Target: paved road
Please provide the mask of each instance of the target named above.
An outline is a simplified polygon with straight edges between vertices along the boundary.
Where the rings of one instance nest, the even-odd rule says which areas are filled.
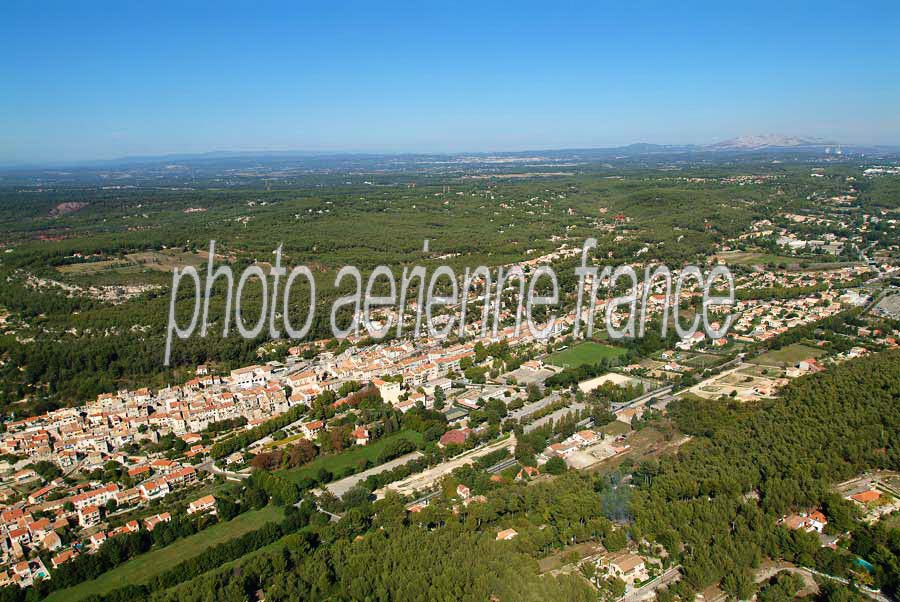
[[[249,474],[223,470],[217,467],[212,460],[207,460],[195,467],[198,471],[208,472],[214,475],[219,476],[233,480],[242,480],[249,478]]]
[[[392,469],[405,464],[413,460],[423,456],[420,452],[416,451],[362,472],[333,482],[326,485],[326,489],[337,497],[341,497],[358,483],[365,480],[368,476],[378,474]]]
[[[657,590],[677,580],[680,576],[680,566],[676,565],[643,586],[630,592],[621,598],[619,602],[641,602],[655,597]]]
[[[501,472],[506,469],[517,464],[518,461],[513,457],[502,461],[486,469],[487,473],[495,474]]]
[[[892,602],[889,598],[881,593],[879,590],[875,590],[863,585],[859,584],[857,586],[860,592],[861,592],[877,602]],[[814,575],[839,582],[846,585],[850,583],[847,579],[842,578],[823,573],[811,568],[802,567],[802,570]]]
[[[488,468],[486,472],[493,474],[499,473],[507,468],[516,464],[517,460],[514,458],[508,458],[493,466]],[[423,504],[443,493],[438,489],[418,498],[409,505],[410,506],[418,504]]]
[[[507,418],[511,418],[517,420],[528,417],[547,406],[559,401],[561,397],[558,392],[552,392],[547,396],[535,402],[528,404],[517,410],[509,412]]]
[[[755,579],[758,583],[768,579],[781,571],[787,571],[802,576],[807,584],[815,582],[814,576],[839,582],[846,585],[850,582],[846,579],[823,573],[811,568],[783,563],[777,563],[774,565],[762,570],[756,574]],[[890,599],[877,590],[858,584],[858,587],[861,592],[877,602],[891,602]],[[708,602],[717,602],[713,600]]]
[[[531,432],[547,424],[551,421],[556,421],[570,413],[582,410],[587,407],[585,403],[579,402],[574,402],[568,406],[560,409],[523,427],[525,433]],[[520,409],[509,413],[508,418],[519,419],[528,417],[551,404],[558,401],[562,398],[558,392],[553,392],[545,398],[527,405]],[[671,393],[673,386],[666,386],[641,395],[623,404],[617,405],[614,410],[630,407],[660,396]]]
[[[396,491],[402,495],[409,495],[416,491],[425,491],[432,488],[442,477],[459,467],[473,463],[478,458],[499,450],[505,447],[511,450],[515,448],[516,439],[513,434],[508,437],[470,450],[458,456],[401,480],[375,491],[376,497],[382,498],[388,489]]]
[[[523,430],[526,434],[547,424],[551,421],[556,421],[570,413],[574,413],[586,408],[586,404],[579,402],[573,402],[571,405],[557,410],[552,413],[524,426]]]
[[[670,394],[673,389],[673,385],[668,385],[649,392],[645,393],[622,404],[612,404],[613,411],[616,411],[634,406],[658,397]]]
[[[864,262],[867,265],[874,268],[877,273],[881,274],[881,270],[878,266],[876,262],[872,261],[868,256],[868,253],[879,243],[874,242],[865,249],[859,251],[860,261]]]

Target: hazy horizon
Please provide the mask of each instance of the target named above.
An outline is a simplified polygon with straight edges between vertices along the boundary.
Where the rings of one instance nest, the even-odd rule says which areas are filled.
[[[431,155],[435,156],[448,155],[452,156],[527,153],[604,150],[611,150],[643,145],[667,147],[695,147],[700,150],[710,148],[719,143],[737,139],[743,136],[719,137],[708,143],[650,142],[641,140],[617,144],[585,146],[491,148],[427,149],[363,149],[341,148],[328,149],[278,148],[257,148],[239,149],[217,148],[192,152],[172,152],[90,157],[69,160],[55,159],[15,161],[0,161],[0,168],[16,168],[29,169],[77,167],[99,164],[147,160],[151,162],[165,159],[214,157],[220,155],[224,158],[232,156],[261,157],[269,155],[276,156],[338,156],[367,155],[376,156]],[[865,144],[827,138],[815,144],[848,148],[861,147],[879,147],[893,150],[900,149],[900,143]],[[808,138],[814,137],[783,135],[787,137]]]

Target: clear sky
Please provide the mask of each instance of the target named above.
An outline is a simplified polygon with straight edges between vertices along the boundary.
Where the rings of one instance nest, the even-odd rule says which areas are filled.
[[[5,0],[0,15],[0,162],[72,161],[138,155],[227,150],[466,151],[610,146],[635,142],[706,143],[745,134],[775,133],[822,137],[848,143],[900,144],[900,2],[726,2],[581,2],[557,1],[459,2],[250,2],[52,2]]]

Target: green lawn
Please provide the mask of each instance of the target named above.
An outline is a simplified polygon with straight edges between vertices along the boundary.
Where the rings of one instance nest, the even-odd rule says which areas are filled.
[[[298,468],[281,471],[281,475],[298,483],[305,478],[314,478],[318,470],[324,468],[336,475],[341,475],[346,468],[357,466],[362,459],[368,460],[373,466],[378,463],[378,456],[390,440],[398,438],[404,438],[419,446],[423,444],[423,439],[420,433],[410,430],[405,430],[395,434],[385,437],[365,446],[357,446],[338,454],[332,454],[318,457],[310,463]]]
[[[797,362],[811,358],[817,358],[825,354],[825,350],[797,343],[785,347],[777,350],[770,351],[756,358],[750,360],[751,363],[765,365],[783,367],[794,366]]]
[[[546,361],[551,364],[564,368],[567,367],[572,368],[587,364],[595,364],[606,358],[612,359],[617,358],[626,353],[624,349],[589,341],[586,341],[561,351],[556,352],[550,355]]]
[[[75,602],[93,594],[105,594],[124,585],[141,583],[171,568],[184,561],[194,557],[211,547],[235,538],[257,529],[267,522],[280,522],[283,516],[283,509],[271,505],[260,510],[243,513],[229,522],[217,524],[191,536],[179,540],[164,548],[156,549],[130,560],[97,578],[66,589],[56,591],[46,598],[46,602]]]

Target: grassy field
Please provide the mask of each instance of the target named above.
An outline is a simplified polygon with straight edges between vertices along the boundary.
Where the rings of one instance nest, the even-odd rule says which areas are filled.
[[[724,260],[727,264],[748,266],[759,265],[785,265],[788,269],[819,270],[837,269],[841,267],[860,264],[852,260],[848,262],[832,261],[827,261],[825,256],[808,255],[804,256],[794,256],[780,255],[763,252],[749,252],[735,251],[731,252],[720,253],[717,257]]]
[[[337,454],[333,454],[319,457],[310,463],[299,468],[281,471],[281,475],[297,483],[306,478],[313,478],[319,469],[324,468],[336,475],[341,475],[345,469],[358,465],[361,460],[367,460],[373,465],[377,463],[377,458],[388,442],[397,438],[404,438],[418,445],[424,443],[421,434],[409,429],[381,439],[369,445],[354,447],[347,451]]]
[[[584,542],[564,547],[564,549],[538,560],[539,572],[543,574],[553,570],[557,570],[570,563],[570,558],[576,558],[580,559],[593,554],[604,551],[602,547],[598,544],[593,542]]]
[[[776,255],[771,253],[734,251],[734,252],[719,253],[718,257],[725,260],[727,264],[738,265],[782,264],[790,265],[797,265],[805,259],[799,257]]]
[[[100,273],[106,271],[129,271],[146,269],[168,273],[175,267],[181,267],[187,265],[199,266],[207,261],[208,253],[204,252],[191,253],[173,249],[165,249],[160,251],[138,252],[125,255],[122,259],[118,258],[61,265],[56,268],[60,273],[80,275]]]
[[[283,509],[273,506],[269,506],[260,510],[247,512],[226,523],[217,524],[194,535],[179,540],[164,548],[154,550],[130,560],[95,579],[75,586],[54,592],[46,598],[46,602],[75,602],[93,594],[105,594],[123,585],[140,583],[175,566],[181,562],[196,556],[212,546],[225,542],[257,529],[267,522],[277,522],[282,519]]]
[[[607,436],[614,437],[625,434],[631,431],[631,427],[623,422],[616,420],[596,430],[598,430]]]
[[[770,351],[750,361],[752,363],[757,364],[781,367],[792,366],[798,362],[804,360],[811,358],[817,358],[825,354],[824,350],[797,343],[777,350]]]
[[[76,274],[83,274],[94,273],[133,265],[129,262],[124,260],[111,259],[107,260],[69,264],[59,266],[55,269],[61,273],[67,274],[71,273]]]
[[[596,364],[605,358],[614,359],[624,354],[625,350],[607,345],[588,341],[551,354],[547,359],[547,362],[560,367],[576,367],[587,364]]]

